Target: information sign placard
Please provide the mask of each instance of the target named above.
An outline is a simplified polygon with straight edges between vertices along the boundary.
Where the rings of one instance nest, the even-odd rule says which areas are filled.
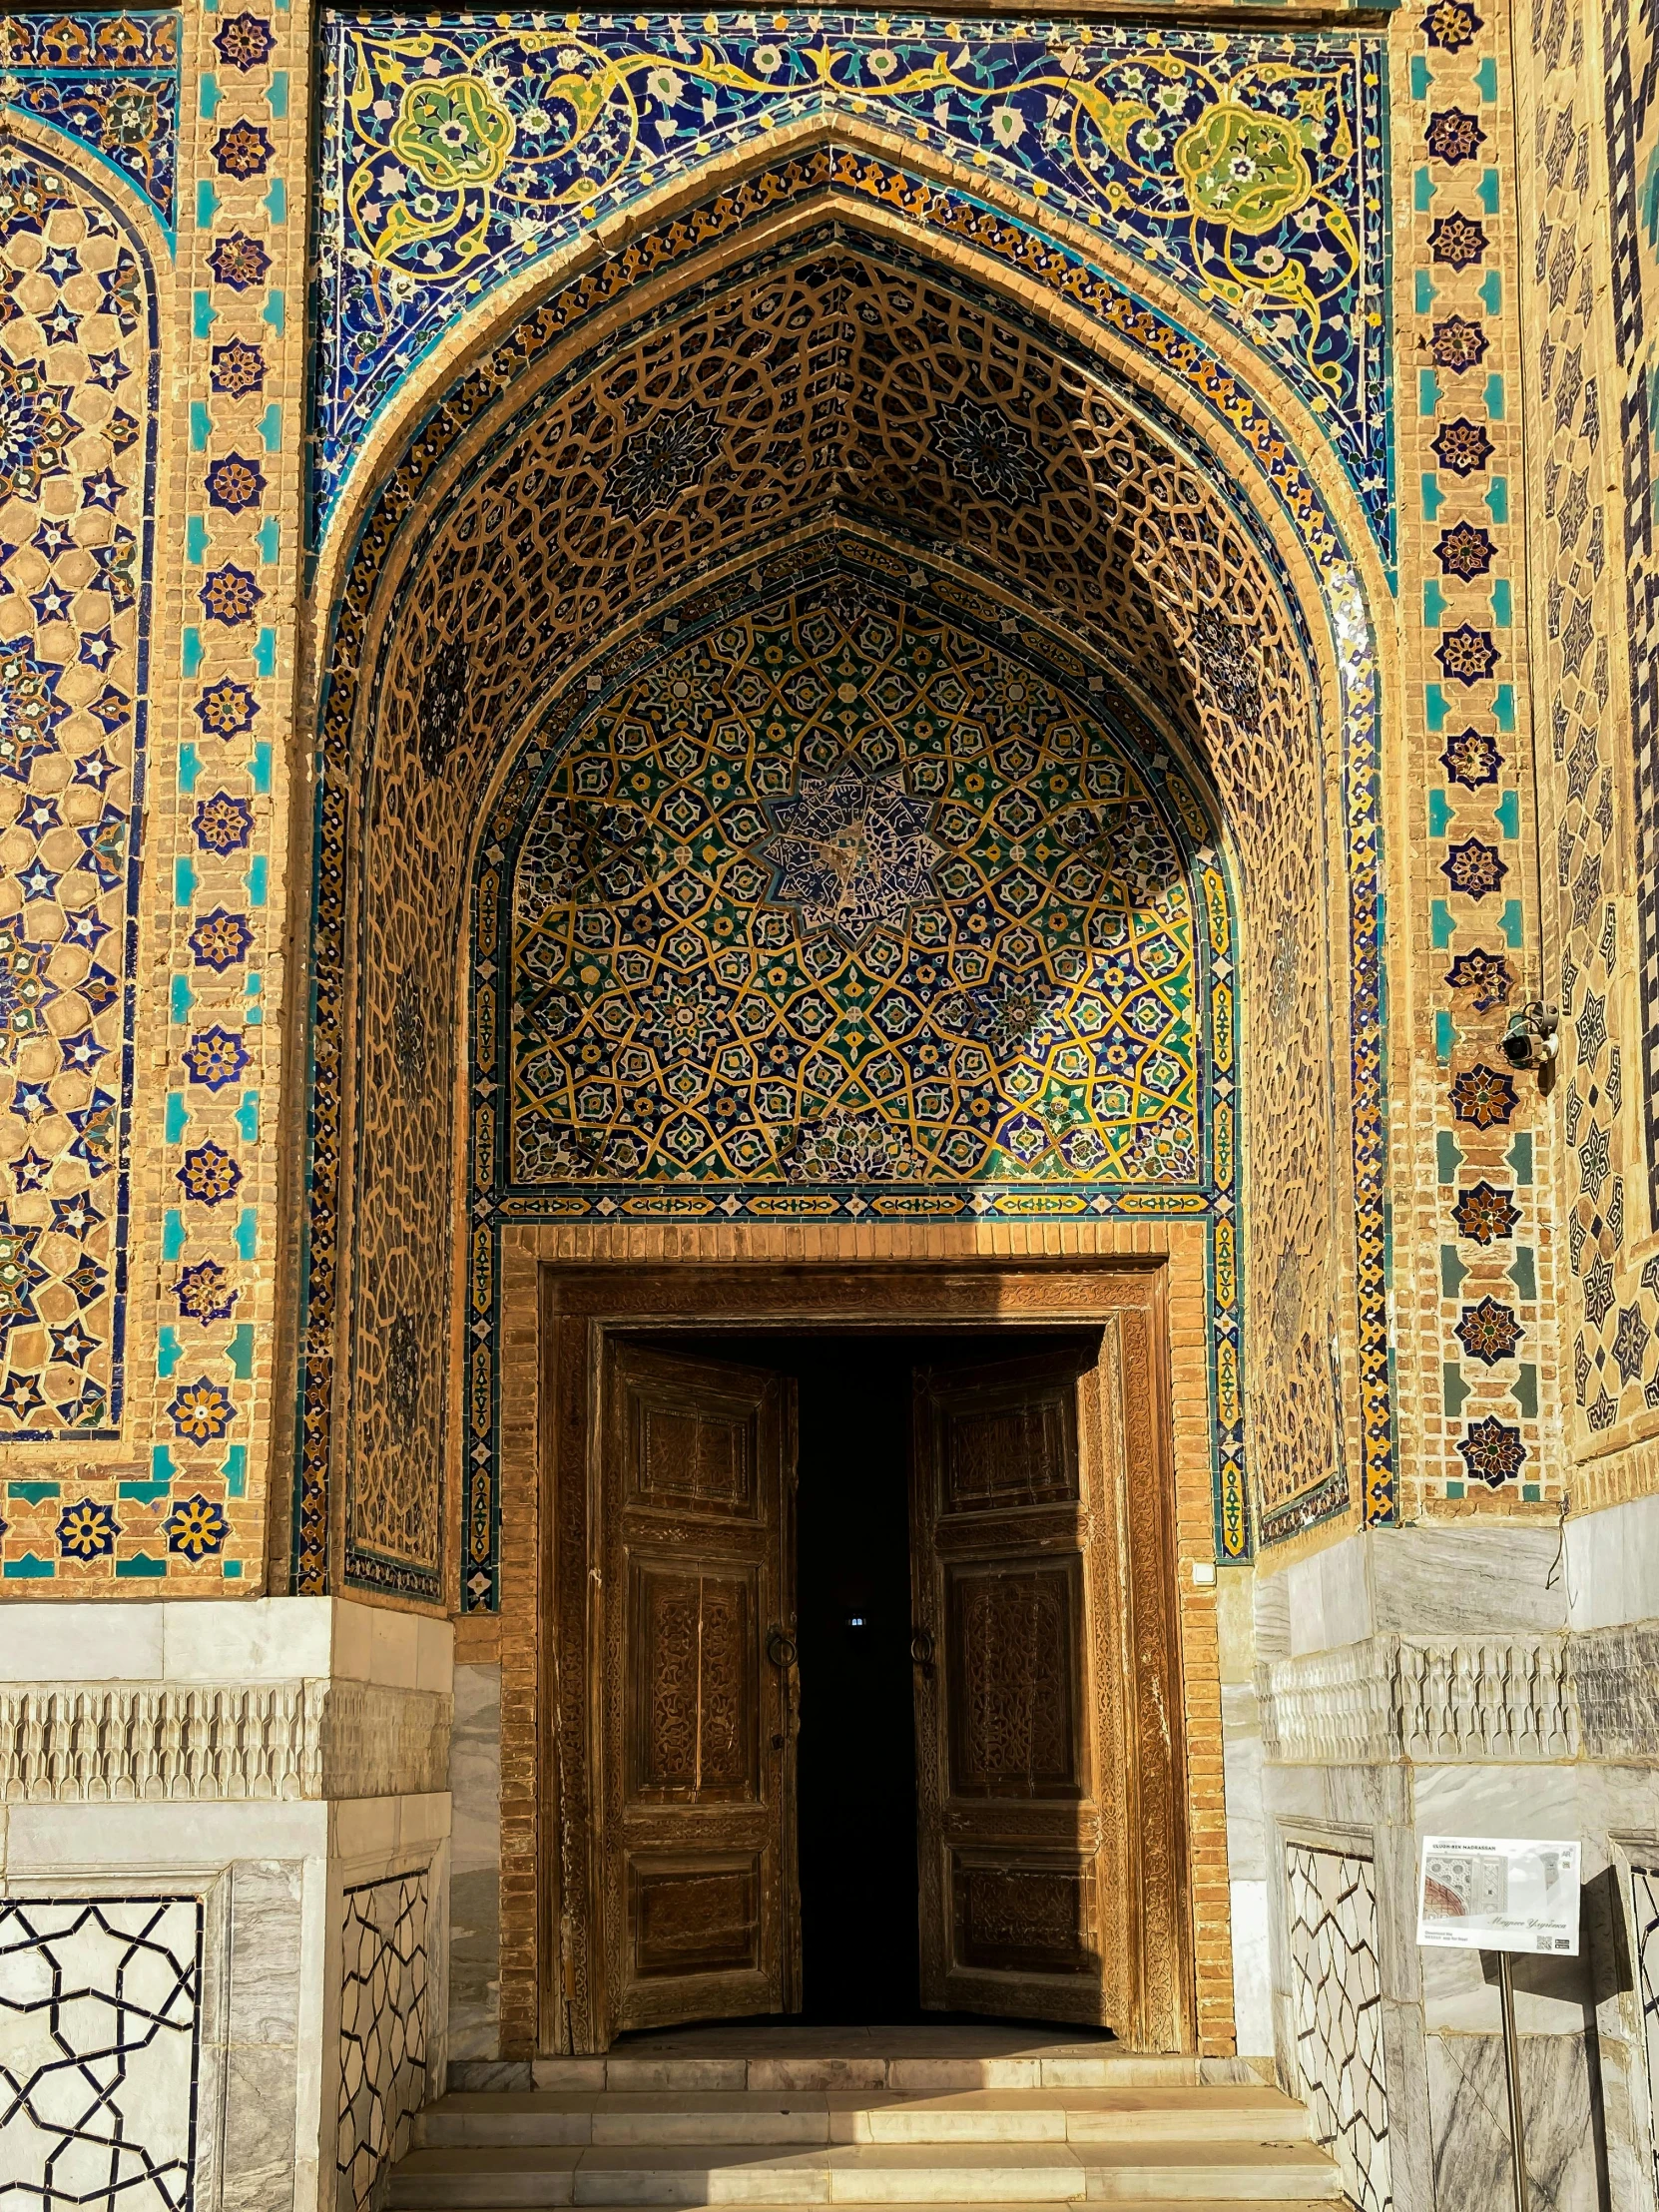
[[[1576,1956],[1579,1941],[1580,1848],[1578,1841],[1429,1837],[1423,1844],[1419,1888],[1418,1944]]]

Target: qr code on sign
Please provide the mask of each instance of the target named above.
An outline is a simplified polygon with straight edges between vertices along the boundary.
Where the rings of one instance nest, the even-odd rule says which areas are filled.
[[[1569,1947],[1569,1939],[1565,1937],[1540,1936],[1536,1940],[1536,1948],[1540,1951],[1566,1951]]]

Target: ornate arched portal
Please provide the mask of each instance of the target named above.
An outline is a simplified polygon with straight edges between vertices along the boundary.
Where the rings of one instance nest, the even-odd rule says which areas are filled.
[[[1137,305],[1138,378],[997,270],[994,236],[950,259],[868,189],[876,168],[824,147],[738,183],[708,227],[684,216],[564,283],[501,337],[421,424],[363,521],[327,646],[316,873],[314,1069],[296,1576],[441,1595],[446,1484],[462,1515],[466,1604],[495,1603],[498,1237],[515,1220],[776,1218],[903,1206],[911,1218],[1201,1218],[1208,1224],[1212,1420],[1223,1549],[1245,1550],[1247,1455],[1260,1514],[1311,1517],[1348,1503],[1347,1459],[1385,1479],[1387,1427],[1381,1318],[1373,670],[1357,578],[1313,483],[1258,402],[1201,346]],[[814,853],[885,837],[882,887],[860,875],[848,913],[801,857],[801,825]],[[1138,1047],[1121,950],[1180,911],[1167,987],[1137,970]],[[1359,1295],[1359,1376],[1342,1414],[1341,1312]],[[1217,454],[1186,421],[1204,395],[1234,432]]]

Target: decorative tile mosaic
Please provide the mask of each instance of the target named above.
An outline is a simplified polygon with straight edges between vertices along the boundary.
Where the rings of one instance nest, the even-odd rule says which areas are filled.
[[[426,2101],[428,2013],[427,1958],[429,1903],[427,1874],[421,1872],[346,1889],[343,1904],[339,2084],[334,2201],[336,2212],[366,2212],[385,2203],[389,2169],[410,2148],[413,2118]]]
[[[1399,314],[1420,363],[1413,413],[1397,425],[1402,474],[1401,558],[1421,594],[1409,641],[1415,677],[1404,702],[1421,761],[1417,824],[1425,925],[1418,947],[1431,1014],[1422,1049],[1432,1075],[1435,1115],[1421,1126],[1413,1208],[1422,1323],[1417,1345],[1423,1480],[1408,1509],[1504,1510],[1546,1501],[1539,1381],[1551,1378],[1539,1284],[1550,1263],[1540,1210],[1539,1078],[1508,1069],[1499,1045],[1510,1012],[1542,993],[1528,751],[1526,656],[1516,649],[1526,618],[1517,290],[1508,279],[1520,234],[1514,186],[1500,153],[1515,124],[1504,28],[1462,5],[1423,16],[1402,62],[1398,136],[1414,163],[1408,250],[1409,315]]]
[[[834,289],[843,347],[883,327],[882,285],[903,294],[908,317],[925,287],[928,311],[947,318],[955,364],[882,411],[801,447],[808,420],[789,395],[801,338],[772,344],[765,406],[718,373],[752,310],[701,291],[681,322],[656,310],[649,324],[606,342],[603,395],[583,381],[592,365],[581,356],[559,369],[558,401],[538,400],[532,441],[520,430],[485,448],[454,504],[419,523],[423,538],[389,628],[386,660],[371,672],[358,661],[379,565],[448,434],[445,418],[466,421],[509,378],[526,404],[556,335],[636,280],[627,255],[605,264],[536,310],[424,428],[366,527],[342,601],[326,704],[324,784],[320,796],[317,1083],[298,1574],[302,1582],[325,1571],[327,1481],[340,1400],[336,1378],[359,1408],[337,1433],[345,1473],[346,1578],[410,1589],[436,1571],[434,1501],[406,1493],[411,1425],[442,1420],[434,1350],[449,1338],[434,1296],[447,1217],[438,1117],[410,1111],[411,1096],[442,1098],[449,1082],[440,1058],[457,1025],[434,972],[429,917],[458,899],[472,796],[494,765],[480,733],[518,728],[552,675],[545,658],[469,653],[465,637],[509,633],[527,620],[559,638],[576,661],[589,638],[630,617],[665,589],[692,590],[708,547],[727,560],[774,541],[820,482],[857,484],[880,507],[888,465],[903,491],[881,528],[954,540],[952,557],[1040,594],[1137,682],[1166,686],[1178,723],[1190,716],[1195,677],[1228,803],[1262,879],[1274,883],[1278,924],[1263,927],[1261,987],[1278,1009],[1275,1049],[1286,1071],[1269,1088],[1268,1114],[1304,1171],[1273,1179],[1260,1233],[1269,1239],[1278,1320],[1263,1361],[1271,1400],[1281,1409],[1261,1421],[1275,1504],[1306,1486],[1306,1467],[1329,1468],[1313,1513],[1340,1510],[1348,1500],[1331,1364],[1330,1223],[1314,1163],[1330,1111],[1318,1101],[1330,1047],[1320,957],[1285,918],[1321,909],[1320,864],[1309,841],[1272,836],[1292,775],[1313,775],[1307,711],[1281,689],[1303,650],[1289,630],[1272,562],[1216,497],[1199,467],[1178,467],[1102,393],[1088,401],[1092,465],[1073,480],[1075,395],[1052,415],[1006,382],[996,403],[969,365],[1009,308],[958,301],[960,278],[899,254],[892,273],[869,261],[872,246],[819,267],[809,238],[775,279],[745,265],[784,329],[806,333],[821,284]],[[1262,446],[1271,444],[1289,521],[1320,560],[1330,592],[1346,688],[1352,942],[1334,955],[1351,969],[1355,1035],[1356,1217],[1361,1228],[1362,1417],[1356,1435],[1380,1510],[1388,1509],[1391,1438],[1382,1320],[1381,1053],[1378,1039],[1374,677],[1354,572],[1306,479],[1221,365],[1174,343],[1138,314],[1121,326],[1171,362],[1191,363],[1195,389]],[[1184,647],[1170,638],[1173,601],[1158,607],[1130,558],[1108,586],[1067,547],[1114,543],[1110,487],[1155,474],[1122,529],[1138,534],[1166,509],[1195,517],[1161,542],[1203,550],[1189,585],[1195,601],[1179,618]],[[395,1219],[375,1215],[354,1275],[360,1315],[342,1338],[336,1221],[345,1101],[339,1023],[364,1021],[357,1095],[356,1176],[393,1175],[410,1200]],[[341,969],[345,846],[358,777],[357,705],[369,683],[377,705],[378,820],[400,820],[414,839],[364,847],[360,986],[374,994],[360,1014],[350,1014]],[[890,181],[824,149],[754,181],[720,205],[728,230],[814,180],[880,195]],[[1006,503],[1009,473],[1043,474],[1063,528],[1014,533]],[[488,1438],[474,1431],[468,1529],[488,1536]],[[494,1297],[489,1267],[471,1279],[475,1335],[487,1340]],[[1014,318],[994,343],[1035,370],[1039,343]],[[750,409],[724,428],[747,472],[736,475],[707,418],[710,407]],[[962,213],[941,195],[917,208],[914,187],[890,180],[911,219]],[[1072,289],[1079,265],[1044,249],[1038,265]],[[1059,1192],[1009,1193],[1049,1212],[1083,1196]],[[487,1427],[488,1377],[474,1378],[469,1406]],[[774,1171],[797,1204],[808,1194],[774,1153]],[[1029,274],[1029,241],[1007,229],[1007,250]],[[615,637],[599,687],[629,666]],[[642,245],[638,268],[662,268],[662,242]],[[979,246],[1000,252],[1003,235],[973,220]],[[878,357],[928,359],[907,337]],[[1216,1273],[1237,1297],[1236,1254]],[[867,1195],[892,1199],[891,1176],[874,1177]],[[617,528],[596,535],[591,518],[602,505]],[[1107,500],[1097,525],[1077,502]],[[688,246],[704,233],[696,222],[676,226]],[[833,356],[814,353],[814,374],[830,374]],[[1236,621],[1245,621],[1253,644],[1241,653]],[[486,936],[482,956],[497,958],[499,942]]]
[[[1315,2140],[1335,2158],[1347,2200],[1363,2212],[1391,2212],[1392,2199],[1387,2099],[1384,2071],[1375,1863],[1356,1854],[1289,1844],[1286,1855],[1297,2061]]]
[[[182,2212],[196,2200],[203,1905],[199,1897],[0,1899],[0,2168],[9,2195],[41,2204],[132,2208],[130,2212]]]
[[[952,22],[821,14],[746,15],[591,17],[557,26],[541,15],[395,17],[351,11],[324,16],[324,152],[318,249],[322,295],[314,529],[319,537],[347,465],[381,407],[457,316],[498,283],[658,190],[788,125],[830,114],[861,118],[1014,191],[1028,207],[1088,227],[1192,296],[1271,362],[1323,421],[1384,549],[1390,533],[1380,42],[1340,32],[1222,35],[1073,22],[981,23],[966,41]]]
[[[70,1437],[90,1440],[118,1435],[124,1395],[140,843],[149,713],[158,338],[156,277],[144,241],[91,180],[15,139],[0,155],[0,1443]],[[52,1574],[52,1559],[114,1558],[120,1527],[107,1518],[6,1556],[6,1577]]]
[[[72,137],[143,196],[172,240],[176,212],[182,18],[175,12],[71,13],[10,14],[0,18],[0,107],[9,106]]]

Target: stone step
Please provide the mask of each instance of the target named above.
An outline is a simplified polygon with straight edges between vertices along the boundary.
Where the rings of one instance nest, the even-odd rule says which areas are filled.
[[[1122,2140],[1306,2140],[1306,2112],[1282,2093],[1253,2080],[1241,2083],[1120,2086],[1104,2089],[973,2089],[928,2095],[886,2091],[712,2091],[676,2094],[609,2091],[450,2095],[419,2115],[416,2139],[423,2145],[491,2144],[600,2145],[803,2145],[838,2143],[1095,2142]]]
[[[747,2091],[902,2091],[926,2094],[975,2089],[1102,2088],[1143,2085],[1260,2084],[1261,2076],[1246,2060],[1177,2054],[1132,2053],[1105,2042],[1094,2045],[1041,2047],[1005,2054],[935,2051],[916,2055],[800,2050],[781,2053],[717,2055],[642,2054],[536,2060],[530,2071],[537,2092],[732,2093]]]
[[[389,2202],[395,2208],[544,2206],[695,2207],[803,2204],[1056,2205],[1081,2203],[1332,2202],[1340,2195],[1331,2161],[1309,2143],[1130,2142],[1087,2145],[990,2143],[943,2146],[896,2143],[821,2147],[714,2145],[695,2147],[451,2146],[413,2150],[394,2171]]]

